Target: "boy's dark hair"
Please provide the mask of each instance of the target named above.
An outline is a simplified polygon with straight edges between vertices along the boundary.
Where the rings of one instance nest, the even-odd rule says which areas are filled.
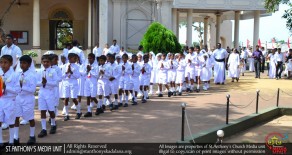
[[[93,53],[89,53],[88,56],[88,57],[95,58],[95,55]]]
[[[200,50],[200,46],[197,45],[196,47],[195,45],[196,49]]]
[[[162,53],[162,55],[160,55],[166,57],[166,53]]]
[[[134,53],[132,56],[132,59],[137,57],[136,53],[135,55]]]
[[[138,48],[138,50],[142,50],[143,48],[143,46],[141,44]]]
[[[99,60],[103,60],[106,61],[107,59],[105,55],[101,55],[99,58]]]
[[[50,55],[43,55],[41,59],[42,60],[46,59],[50,61],[52,60]]]
[[[68,58],[75,57],[78,55],[74,53],[69,53],[68,56]]]
[[[150,55],[146,54],[143,56],[143,60],[147,58],[149,58],[149,56]]]
[[[115,55],[113,54],[110,54],[106,55],[110,58],[111,58],[115,59]]]
[[[123,54],[122,57],[123,59],[124,57],[128,59],[128,54]]]
[[[194,47],[190,47],[189,50],[190,48],[193,52],[194,51]]]
[[[78,45],[78,41],[77,40],[73,40],[72,44],[73,46],[77,46]]]
[[[11,55],[4,55],[0,58],[3,59],[5,59],[9,61],[11,64],[13,61],[13,59]]]
[[[22,62],[27,62],[29,64],[33,63],[32,62],[32,61],[31,57],[27,55],[24,55],[20,57],[19,61],[21,62],[24,61]]]
[[[54,54],[50,54],[51,59],[53,60],[54,59],[58,59],[58,55]]]

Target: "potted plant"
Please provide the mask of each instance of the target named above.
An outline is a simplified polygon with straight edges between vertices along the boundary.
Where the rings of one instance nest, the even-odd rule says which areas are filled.
[[[34,64],[36,64],[36,62],[35,58],[39,56],[38,55],[37,52],[33,51],[29,51],[25,54],[28,55],[33,59]]]

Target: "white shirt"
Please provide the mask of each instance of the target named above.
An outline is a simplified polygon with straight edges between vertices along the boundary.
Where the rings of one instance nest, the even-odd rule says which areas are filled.
[[[12,68],[13,67],[17,65],[17,59],[21,57],[22,56],[22,52],[20,48],[17,46],[13,44],[9,47],[8,48],[6,44],[3,48],[2,46],[1,53],[1,57],[4,55],[11,55],[13,59],[13,64]]]
[[[284,55],[285,54],[281,53],[276,52],[274,57],[276,62],[284,62]]]
[[[84,54],[82,50],[75,46],[70,50],[68,51],[68,55],[70,53],[74,53],[78,55],[81,62],[83,65],[85,62],[85,58]]]
[[[214,58],[217,59],[223,59],[227,58],[228,54],[226,50],[222,48],[214,50],[213,55]]]
[[[93,50],[93,55],[94,53],[95,57],[100,57],[102,55],[102,51],[99,47],[95,47]]]
[[[117,44],[115,45],[111,45],[110,49],[108,50],[112,52],[110,53],[117,53],[115,54],[119,53],[120,49],[120,48]]]

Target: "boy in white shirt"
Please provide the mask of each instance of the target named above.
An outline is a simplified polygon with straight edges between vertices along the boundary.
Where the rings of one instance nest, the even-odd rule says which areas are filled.
[[[138,63],[137,64],[138,59],[137,55],[133,54],[135,55],[132,55],[132,74],[130,76],[130,87],[131,85],[130,93],[131,93],[133,97],[132,100],[133,104],[131,105],[135,105],[139,104],[137,102],[137,96],[139,89],[140,84],[139,80],[139,76],[141,71],[141,68]]]
[[[187,87],[187,92],[192,92],[194,87],[194,80],[196,79],[195,74],[195,61],[194,61],[196,56],[194,52],[194,47],[190,47],[189,49],[189,53],[185,56],[185,60],[187,64],[186,69],[185,78],[187,79],[185,79]],[[190,80],[190,84],[189,82]]]
[[[16,115],[15,126],[14,141],[14,145],[19,145],[19,119],[21,116],[24,120],[28,120],[30,123],[30,135],[27,144],[30,145],[34,144],[36,142],[35,135],[35,125],[34,114],[35,98],[34,94],[36,89],[37,80],[35,74],[36,73],[28,68],[31,66],[32,61],[31,57],[27,55],[23,55],[19,60],[20,62],[20,66],[22,70],[22,71],[19,75],[19,81],[21,89],[19,94],[17,95],[16,100]]]
[[[148,98],[148,91],[150,83],[151,74],[152,68],[148,62],[149,60],[149,56],[148,54],[144,54],[143,58],[144,62],[144,64],[142,64],[141,68],[141,72],[140,76],[141,76],[140,84],[143,88],[144,86],[142,101],[142,103],[146,103]]]
[[[48,111],[50,115],[51,121],[51,127],[50,134],[55,134],[56,132],[55,110],[55,106],[54,99],[52,102],[52,97],[56,96],[55,95],[55,91],[54,93],[55,88],[58,84],[58,79],[56,71],[52,68],[51,67],[51,59],[50,55],[43,55],[42,58],[42,64],[44,68],[42,69],[41,70],[37,81],[38,81],[37,85],[40,86],[38,101],[38,109],[40,110],[41,114],[41,123],[42,129],[38,136],[40,138],[47,136],[46,121],[46,112]]]
[[[175,85],[176,74],[176,70],[178,66],[178,64],[176,60],[174,59],[174,55],[171,53],[170,52],[168,56],[169,58],[168,63],[169,61],[170,69],[168,71],[168,83],[170,83],[170,90],[172,94],[172,95],[176,96]]]
[[[126,54],[125,53],[122,57],[122,61],[121,63],[122,67],[122,71],[121,76],[119,82],[119,106],[129,107],[128,106],[128,99],[130,87],[130,76],[132,73],[132,69],[131,65],[128,61],[128,55]],[[123,106],[123,101],[122,96],[124,93],[125,103]]]
[[[159,70],[158,73],[158,79],[159,89],[159,93],[158,97],[163,97],[162,90],[162,85],[165,85],[166,89],[167,87],[168,93],[168,97],[171,97],[171,93],[169,89],[169,86],[167,85],[168,75],[168,71],[170,68],[169,62],[166,59],[165,61],[166,57],[166,55],[167,54],[163,53],[161,59],[158,63],[157,68]]]
[[[121,66],[120,66],[116,63],[115,62],[115,57],[112,53],[110,56],[109,54],[109,62],[108,64],[110,68],[111,66],[111,77],[109,78],[110,84],[111,94],[114,95],[115,100],[113,105],[111,102],[110,104],[110,110],[118,110],[118,95],[119,81],[121,74],[122,70]]]
[[[184,57],[184,54],[182,53],[180,53],[178,57],[177,63],[178,61],[178,66],[176,71],[177,71],[176,79],[175,83],[179,85],[178,95],[181,96],[182,94],[182,90],[183,84],[185,80],[185,74],[186,62],[183,57]]]
[[[80,71],[79,67],[76,63],[76,62],[78,55],[77,55],[74,53],[69,53],[68,56],[69,62],[63,66],[62,71],[63,90],[63,95],[65,99],[64,102],[65,110],[65,114],[64,121],[68,121],[70,119],[68,110],[68,106],[69,98],[71,98],[77,108],[77,113],[75,119],[80,119],[81,115],[82,115],[81,111],[81,107],[77,100],[78,88],[78,83],[77,79],[80,78]]]
[[[2,55],[0,62],[2,70],[3,75],[2,73],[1,77],[3,81],[3,93],[1,97],[0,98],[0,126],[4,123],[8,124],[9,126],[9,145],[13,145],[14,141],[14,135],[15,115],[16,115],[15,110],[15,99],[17,95],[20,91],[20,85],[19,81],[18,76],[14,71],[12,67],[11,67],[13,63],[13,59],[11,55]],[[3,147],[3,143],[2,128],[0,128],[0,146]]]
[[[91,101],[93,101],[97,104],[98,102],[96,98],[97,92],[97,82],[98,74],[99,70],[97,62],[95,60],[95,56],[93,53],[89,53],[88,56],[88,63],[86,66],[86,72],[87,76],[85,80],[84,89],[84,96],[86,97],[87,101],[87,113],[84,114],[84,117],[92,117],[92,112],[90,104]]]
[[[58,116],[58,112],[59,100],[60,96],[59,98],[59,85],[62,80],[62,72],[60,68],[61,67],[56,66],[58,65],[58,55],[54,54],[52,54],[51,57],[52,61],[52,65],[51,67],[56,70],[58,81],[57,79],[58,85],[54,88],[55,96],[55,112],[56,116]]]

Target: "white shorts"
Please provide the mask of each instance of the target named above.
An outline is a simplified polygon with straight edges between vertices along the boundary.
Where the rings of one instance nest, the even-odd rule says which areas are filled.
[[[63,81],[63,91],[61,91],[65,94],[63,94],[64,98],[70,98],[75,99],[77,98],[78,90],[78,84],[77,80],[70,80],[68,81]]]
[[[63,82],[61,81],[59,84],[59,98],[64,98],[63,86]]]
[[[10,125],[14,125],[15,123],[15,117],[16,119],[15,112],[15,99],[13,98],[4,98],[6,99],[0,98],[0,122],[6,123],[6,124]]]
[[[185,76],[187,78],[190,80],[191,79],[195,79],[195,70],[194,69],[186,71]]]
[[[156,79],[156,70],[153,69],[151,72],[150,80],[150,84],[151,83],[155,84],[157,82]]]
[[[41,111],[45,111],[43,110],[48,111],[46,110],[51,111],[55,111],[55,105],[52,100],[51,96],[55,95],[54,94],[53,89],[51,91],[47,91],[43,92],[41,91],[39,92],[38,103],[38,109]]]
[[[92,97],[93,98],[97,96],[97,83],[96,81],[94,82],[89,79],[86,79],[84,86],[84,96],[88,97]]]
[[[165,73],[159,73],[158,76],[158,84],[165,84],[163,85],[167,84],[168,80],[168,77],[167,72]]]
[[[149,86],[150,84],[150,77],[148,76],[142,76],[140,80],[140,85],[143,86]]]
[[[81,78],[77,79],[78,83],[78,92],[77,96],[84,96],[84,90],[85,78],[83,77],[79,77]]]
[[[200,68],[196,68],[195,71],[195,76],[200,76],[201,72],[201,69]]]
[[[100,79],[98,81],[97,95],[108,96],[109,96],[110,92],[109,82],[108,80]]]
[[[119,83],[118,79],[114,79],[116,80],[110,81],[110,93],[113,94],[118,94],[119,84]]]
[[[184,82],[185,80],[185,71],[177,71],[176,78],[175,84],[176,82],[176,84],[180,84]]]
[[[130,87],[129,85],[130,89],[128,90],[132,90],[138,92],[140,89],[140,84],[139,77],[133,77],[131,78]]]
[[[122,77],[124,76],[120,77],[119,82],[119,89],[128,90],[130,90],[130,81],[129,77]]]
[[[16,98],[16,105],[15,109],[16,113],[16,117],[21,117],[25,120],[29,121],[34,119],[34,111],[35,103],[35,99],[34,95],[18,95]]]
[[[172,71],[168,71],[168,82],[174,82],[176,79],[176,71],[170,70]]]

